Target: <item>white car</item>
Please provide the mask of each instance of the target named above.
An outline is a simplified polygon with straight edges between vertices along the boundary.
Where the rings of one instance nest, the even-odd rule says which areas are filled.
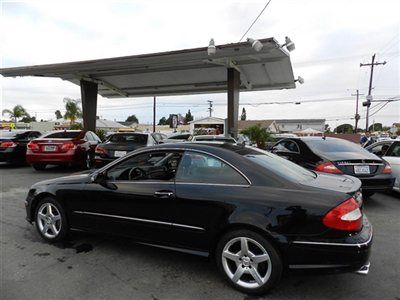
[[[398,192],[400,192],[400,141],[395,141],[386,152],[383,156],[382,158],[388,162],[391,165],[392,171],[393,176],[396,178],[395,183],[393,189]]]
[[[236,144],[237,142],[234,138],[230,137],[227,137],[223,135],[196,135],[198,136],[194,136],[188,141],[195,142],[214,142],[229,143]]]

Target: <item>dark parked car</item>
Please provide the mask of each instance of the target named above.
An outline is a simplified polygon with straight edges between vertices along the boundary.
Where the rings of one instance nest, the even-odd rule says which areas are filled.
[[[25,204],[28,222],[34,222],[39,233],[46,241],[53,242],[63,239],[70,229],[99,232],[131,237],[142,243],[161,246],[190,253],[213,256],[222,274],[233,287],[250,294],[261,294],[278,284],[284,269],[314,269],[328,271],[355,271],[367,273],[370,249],[372,242],[372,228],[362,210],[362,202],[359,191],[361,184],[357,178],[346,176],[338,176],[310,171],[268,152],[246,147],[229,144],[180,143],[159,145],[139,149],[89,174],[76,175],[37,183],[30,188]]]
[[[42,134],[38,131],[26,130],[0,130],[0,162],[6,162],[12,164],[22,164],[26,163],[26,155],[27,145],[30,140],[37,138]]]
[[[385,161],[379,157],[369,152],[360,146],[356,144],[342,139],[325,137],[304,137],[300,138],[293,138],[283,139],[273,146],[271,151],[276,154],[292,161],[306,168],[321,172],[336,174],[345,174],[357,177],[362,181],[362,190],[364,197],[368,197],[375,193],[392,189],[394,182],[390,165]]]
[[[157,144],[152,134],[148,133],[116,133],[109,136],[105,142],[98,145],[95,150],[95,161],[96,165],[100,166],[108,163],[118,158],[127,154],[127,153],[142,147],[151,146]]]
[[[45,169],[47,165],[58,165],[77,166],[85,168],[91,168],[94,157],[94,152],[96,147],[101,141],[99,137],[94,133],[90,131],[74,130],[66,130],[64,131],[55,131],[47,134],[37,139],[31,141],[27,146],[27,151],[26,155],[27,161],[34,169],[39,170]]]

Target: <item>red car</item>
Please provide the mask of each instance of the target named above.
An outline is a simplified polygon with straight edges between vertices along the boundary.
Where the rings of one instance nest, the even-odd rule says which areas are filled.
[[[47,134],[37,139],[31,141],[27,146],[26,160],[36,170],[44,170],[48,164],[53,165],[79,166],[87,169],[91,167],[94,156],[94,151],[96,147],[101,141],[99,137],[94,133],[90,131],[74,130],[68,130],[64,131],[55,131]]]

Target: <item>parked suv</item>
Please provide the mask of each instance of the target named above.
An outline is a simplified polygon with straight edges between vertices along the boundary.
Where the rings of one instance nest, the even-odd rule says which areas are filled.
[[[94,133],[90,131],[74,130],[67,130],[63,131],[55,131],[47,134],[38,139],[32,140],[27,146],[27,151],[26,155],[27,161],[35,170],[44,170],[48,164],[55,165],[79,166],[87,169],[91,167],[94,156],[94,152],[96,147],[101,141],[99,137]]]

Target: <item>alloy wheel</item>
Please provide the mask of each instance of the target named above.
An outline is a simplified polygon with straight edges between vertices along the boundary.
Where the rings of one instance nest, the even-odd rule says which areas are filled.
[[[60,212],[54,204],[50,203],[43,203],[38,210],[37,215],[37,221],[38,227],[42,235],[50,239],[56,238],[60,232],[62,224],[62,220]]]
[[[271,276],[272,268],[271,260],[269,255],[265,248],[258,242],[248,237],[237,237],[228,241],[224,247],[222,253],[222,265],[224,270],[233,283],[248,289],[254,289],[259,288],[267,282]]]

